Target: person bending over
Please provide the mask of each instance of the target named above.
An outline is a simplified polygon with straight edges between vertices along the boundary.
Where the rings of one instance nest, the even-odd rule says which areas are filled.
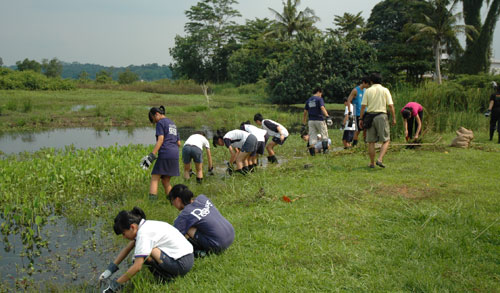
[[[266,130],[262,129],[250,124],[250,121],[240,123],[240,129],[248,132],[256,136],[257,140],[257,148],[255,152],[251,154],[248,159],[249,161],[249,171],[253,171],[257,167],[258,163],[259,156],[264,154],[265,146],[269,137]]]
[[[422,132],[423,111],[423,107],[419,103],[413,102],[409,102],[402,108],[401,113],[403,119],[405,135],[406,140],[413,139],[413,134],[414,126],[415,124],[415,134],[414,139],[418,139]]]
[[[192,134],[185,142],[182,151],[182,158],[184,165],[184,178],[189,180],[191,172],[191,160],[193,160],[195,165],[196,173],[196,177],[197,183],[201,184],[203,179],[203,149],[205,149],[207,154],[208,162],[208,171],[209,175],[213,175],[213,165],[210,148],[210,145],[203,132]]]
[[[282,125],[272,120],[268,119],[264,119],[260,113],[254,114],[254,121],[258,125],[262,127],[262,129],[266,130],[268,135],[273,137],[272,140],[266,147],[268,154],[268,161],[271,163],[279,163],[275,155],[274,148],[277,145],[283,145],[287,138],[289,134],[286,128]]]
[[[249,155],[256,151],[257,145],[257,139],[254,135],[240,129],[236,129],[228,132],[224,134],[221,130],[217,130],[217,134],[213,138],[213,143],[214,147],[220,146],[224,146],[224,145],[228,148],[230,153],[229,166],[231,166],[236,162],[236,169],[235,171],[244,175],[249,172],[247,159]]]
[[[211,200],[206,196],[202,194],[194,198],[192,193],[187,186],[180,184],[176,184],[172,189],[169,195],[170,203],[181,212],[174,221],[174,227],[178,229],[189,241],[193,245],[195,257],[203,256],[212,253],[220,253],[229,247],[233,242],[235,234],[234,229],[230,222],[222,216]]]

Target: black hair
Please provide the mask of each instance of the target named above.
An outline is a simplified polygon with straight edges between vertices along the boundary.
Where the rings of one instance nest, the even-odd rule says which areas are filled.
[[[172,188],[168,195],[168,198],[171,203],[176,197],[180,198],[183,204],[186,205],[190,204],[193,197],[193,194],[186,185],[181,184],[177,184]]]
[[[361,83],[368,83],[369,85],[370,82],[370,78],[367,76],[365,76],[361,78]]]
[[[254,115],[254,121],[262,121],[264,119],[262,115],[259,113],[258,113]]]
[[[302,133],[301,134],[301,138],[303,138],[307,135],[310,135],[306,132]]]
[[[224,135],[225,135],[225,131],[221,129],[217,129],[219,130],[216,130],[216,132],[213,137],[213,146],[216,147],[219,145],[217,144],[219,139],[223,139]]]
[[[162,106],[156,107],[152,107],[149,112],[148,117],[151,123],[154,123],[153,118],[156,113],[159,113],[163,115],[165,114],[165,108],[162,104]]]
[[[142,219],[146,219],[146,216],[143,210],[138,207],[134,207],[130,212],[123,210],[118,213],[114,220],[114,224],[113,228],[116,235],[118,235],[122,234],[124,230],[126,230],[130,229],[131,224],[138,224],[140,223]]]
[[[374,84],[381,84],[382,82],[382,77],[380,73],[375,72],[370,75],[370,81]]]
[[[198,134],[203,136],[206,137],[206,133],[203,131],[196,131],[192,134]]]
[[[245,130],[245,125],[250,124],[251,124],[249,120],[246,121],[241,123],[240,126],[240,130]]]
[[[349,98],[348,97],[344,97],[343,100],[345,102],[347,102]]]
[[[313,91],[313,94],[318,93],[318,92],[323,93],[323,91],[321,87],[315,87]]]
[[[402,112],[401,112],[404,119],[409,119],[411,116],[412,112],[412,108],[408,107],[405,107]]]

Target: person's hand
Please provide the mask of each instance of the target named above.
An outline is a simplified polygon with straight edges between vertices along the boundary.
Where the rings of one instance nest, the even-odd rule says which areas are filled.
[[[361,118],[359,121],[359,125],[360,129],[363,129],[363,121]]]
[[[152,153],[150,153],[150,154],[144,157],[143,158],[140,163],[141,168],[145,170],[147,170],[157,157]]]
[[[419,138],[419,135],[417,133],[414,138],[417,139]]]
[[[107,288],[102,291],[104,293],[110,293],[119,292],[121,290],[122,286],[120,283],[118,283],[116,279],[113,279],[109,284]]]
[[[485,117],[489,117],[491,113],[491,111],[489,108],[484,114]]]
[[[100,275],[99,280],[100,281],[107,279],[115,272],[118,270],[118,266],[112,262],[108,265],[108,266],[106,270]]]
[[[333,124],[333,122],[330,116],[327,116],[325,120],[326,120],[326,123],[328,126],[332,126]]]
[[[306,124],[302,124],[300,132],[302,134],[306,133]]]
[[[280,139],[282,143],[284,140],[284,135],[282,134],[280,134]]]
[[[213,168],[214,170],[213,166],[209,168],[208,171],[208,175],[213,176],[214,175]]]
[[[406,138],[407,136],[408,138],[408,130],[405,130],[404,134]]]

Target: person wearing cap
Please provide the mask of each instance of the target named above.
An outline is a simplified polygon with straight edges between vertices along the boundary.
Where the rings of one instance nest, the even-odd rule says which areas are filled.
[[[423,111],[423,107],[419,103],[415,102],[409,102],[400,111],[403,118],[405,139],[413,139],[413,127],[415,124],[415,139],[418,139],[421,134],[422,129]]]
[[[255,152],[257,147],[257,139],[254,135],[247,132],[239,129],[235,129],[225,133],[221,130],[217,130],[217,131],[213,138],[213,143],[214,147],[221,146],[225,146],[229,149],[230,155],[229,164],[230,168],[236,162],[236,168],[235,172],[245,175],[249,172],[247,159],[251,153]]]
[[[308,119],[309,137],[309,145],[314,146],[317,141],[318,134],[320,134],[322,138],[322,150],[325,155],[328,151],[328,130],[327,125],[333,125],[332,121],[327,112],[325,106],[322,96],[323,91],[319,86],[313,90],[313,95],[306,101],[304,109],[303,118],[303,126],[304,128]]]
[[[488,109],[484,114],[486,117],[490,117],[490,130],[489,137],[490,141],[493,140],[494,133],[496,128],[498,135],[498,143],[500,143],[500,87],[493,80],[492,85],[495,91],[490,97]]]

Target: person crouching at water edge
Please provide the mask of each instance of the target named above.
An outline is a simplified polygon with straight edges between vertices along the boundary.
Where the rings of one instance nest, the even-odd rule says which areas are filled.
[[[118,270],[118,266],[134,248],[134,261],[132,266],[120,277],[111,281],[107,289],[103,291],[107,293],[116,292],[120,290],[125,282],[129,280],[138,272],[142,269],[143,264],[147,265],[149,269],[157,279],[168,281],[178,276],[182,276],[188,273],[193,266],[194,260],[193,247],[178,230],[171,225],[165,222],[150,220],[146,220],[146,216],[141,208],[135,207],[130,211],[121,210],[114,220],[114,232],[118,235],[122,234],[124,238],[130,240],[127,246],[123,248],[116,258],[100,276],[98,280],[103,281],[109,279],[113,273]]]
[[[258,164],[258,159],[259,155],[263,155],[267,141],[269,137],[266,130],[262,129],[250,124],[250,121],[240,123],[240,129],[250,133],[256,136],[257,140],[257,146],[256,151],[249,156],[248,161],[248,167],[250,172],[254,171]]]
[[[167,196],[171,189],[170,180],[172,176],[179,176],[179,156],[180,138],[176,126],[173,121],[165,117],[165,109],[163,105],[158,108],[154,107],[150,109],[148,117],[151,123],[156,123],[156,143],[152,152],[141,160],[141,167],[144,169],[148,169],[151,164],[158,158],[152,170],[152,176],[150,184],[149,197],[152,201],[157,199],[158,184],[161,178],[161,180]]]
[[[308,144],[306,145],[308,152],[309,150],[310,155],[314,156],[316,152],[317,153],[321,153],[323,150],[323,144],[321,134],[317,134],[317,141],[315,145],[313,146],[310,145],[309,141],[309,134],[307,133],[303,133],[302,135],[301,133],[301,138]],[[328,139],[328,149],[330,149],[331,145],[331,139]],[[311,150],[312,148],[312,152]]]
[[[208,174],[213,176],[213,166],[210,148],[210,145],[203,132],[192,134],[185,142],[182,151],[182,158],[184,165],[184,177],[186,180],[190,178],[191,166],[191,160],[195,162],[196,176],[197,183],[201,184],[203,179],[203,149],[205,149],[207,154],[208,160]]]
[[[266,147],[268,154],[268,161],[271,163],[279,163],[275,155],[274,148],[277,145],[283,145],[289,134],[286,128],[282,125],[272,120],[268,119],[264,119],[260,113],[254,114],[254,121],[266,131],[269,136],[273,137],[272,140]]]
[[[256,151],[257,145],[257,139],[254,135],[242,130],[237,129],[227,132],[225,135],[221,130],[217,130],[216,134],[213,138],[213,143],[214,147],[221,146],[225,146],[229,149],[230,155],[229,163],[229,167],[231,167],[233,163],[236,163],[236,172],[240,173],[244,175],[249,172],[248,166],[247,159],[252,153]]]
[[[234,229],[230,222],[222,216],[209,198],[202,194],[193,199],[193,194],[186,185],[179,184],[174,186],[169,194],[170,203],[181,212],[174,221],[174,227],[178,229],[188,240],[193,245],[195,257],[201,257],[211,253],[220,253],[229,247],[233,242],[235,234]]]

